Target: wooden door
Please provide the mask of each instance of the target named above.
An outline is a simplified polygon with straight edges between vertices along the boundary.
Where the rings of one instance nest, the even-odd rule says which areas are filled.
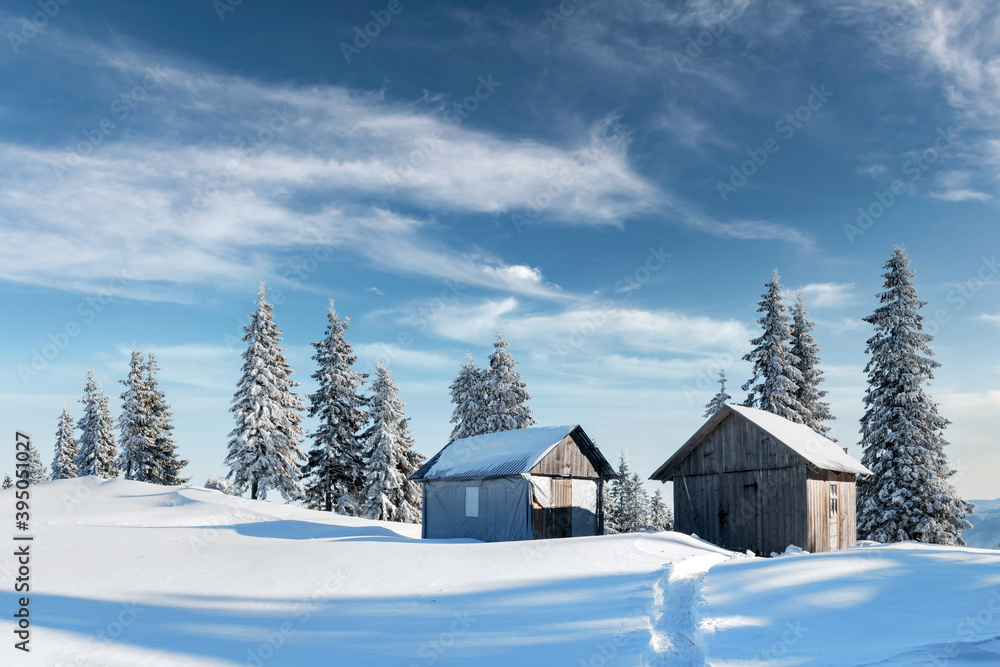
[[[839,503],[838,484],[832,482],[829,486],[829,550],[836,550],[840,548],[839,529],[840,518],[839,514]]]

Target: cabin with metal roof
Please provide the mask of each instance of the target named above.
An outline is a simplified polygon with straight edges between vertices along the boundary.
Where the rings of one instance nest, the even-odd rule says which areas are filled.
[[[738,551],[750,550],[758,554],[780,553],[793,544],[813,553],[852,547],[856,541],[856,480],[859,475],[870,475],[870,471],[834,442],[807,427],[762,410],[728,404],[712,417],[649,478],[673,484],[675,531],[693,534],[725,548]]]
[[[594,443],[579,425],[570,426],[536,427],[481,435],[454,441],[432,457],[410,477],[423,485],[422,536],[426,539],[471,538],[489,542],[594,535],[603,533],[602,501],[605,481],[618,476]]]

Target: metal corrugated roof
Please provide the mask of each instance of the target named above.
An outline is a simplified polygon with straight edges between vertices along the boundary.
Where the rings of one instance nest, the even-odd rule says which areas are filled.
[[[415,480],[488,478],[501,477],[526,473],[554,447],[567,436],[575,432],[580,434],[577,441],[596,456],[603,465],[598,467],[603,476],[614,476],[614,472],[589,438],[578,425],[568,426],[536,427],[486,434],[458,440],[448,445],[430,459],[410,477]]]

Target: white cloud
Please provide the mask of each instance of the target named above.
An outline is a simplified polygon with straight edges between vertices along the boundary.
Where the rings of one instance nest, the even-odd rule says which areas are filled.
[[[983,313],[973,318],[973,319],[990,323],[995,325],[1000,326],[1000,313],[996,314],[989,314]]]
[[[812,307],[817,308],[841,306],[851,302],[855,296],[854,289],[855,283],[843,283],[829,282],[807,284],[801,288],[803,293],[806,298],[807,308]]]
[[[977,201],[988,201],[994,198],[990,195],[982,192],[964,189],[955,189],[957,190],[937,191],[932,191],[929,193],[931,197],[946,201],[957,202],[974,200]]]
[[[552,312],[526,311],[515,298],[500,301],[490,300],[471,306],[467,303],[444,306],[429,321],[429,328],[440,336],[473,344],[485,344],[491,341],[498,325],[519,345],[529,349],[537,356],[564,358],[597,350],[619,350],[623,348],[645,353],[704,353],[743,348],[751,337],[749,331],[743,323],[733,320],[719,320],[702,316],[691,316],[671,311],[649,311],[614,302],[578,304]],[[400,321],[413,323],[415,316],[407,316]]]

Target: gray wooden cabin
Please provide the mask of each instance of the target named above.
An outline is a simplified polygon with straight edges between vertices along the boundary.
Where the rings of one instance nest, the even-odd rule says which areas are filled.
[[[471,538],[490,542],[595,535],[603,533],[602,501],[604,481],[618,476],[581,427],[577,426],[537,427],[481,435],[454,441],[430,459],[410,478],[422,483],[423,492],[422,536],[426,539]]]
[[[650,480],[673,481],[675,531],[694,534],[724,548],[741,551],[749,549],[760,555],[783,551],[792,544],[814,553],[854,546],[856,538],[856,477],[872,473],[835,443],[804,426],[765,411],[728,404],[711,418],[672,456],[651,475]]]

